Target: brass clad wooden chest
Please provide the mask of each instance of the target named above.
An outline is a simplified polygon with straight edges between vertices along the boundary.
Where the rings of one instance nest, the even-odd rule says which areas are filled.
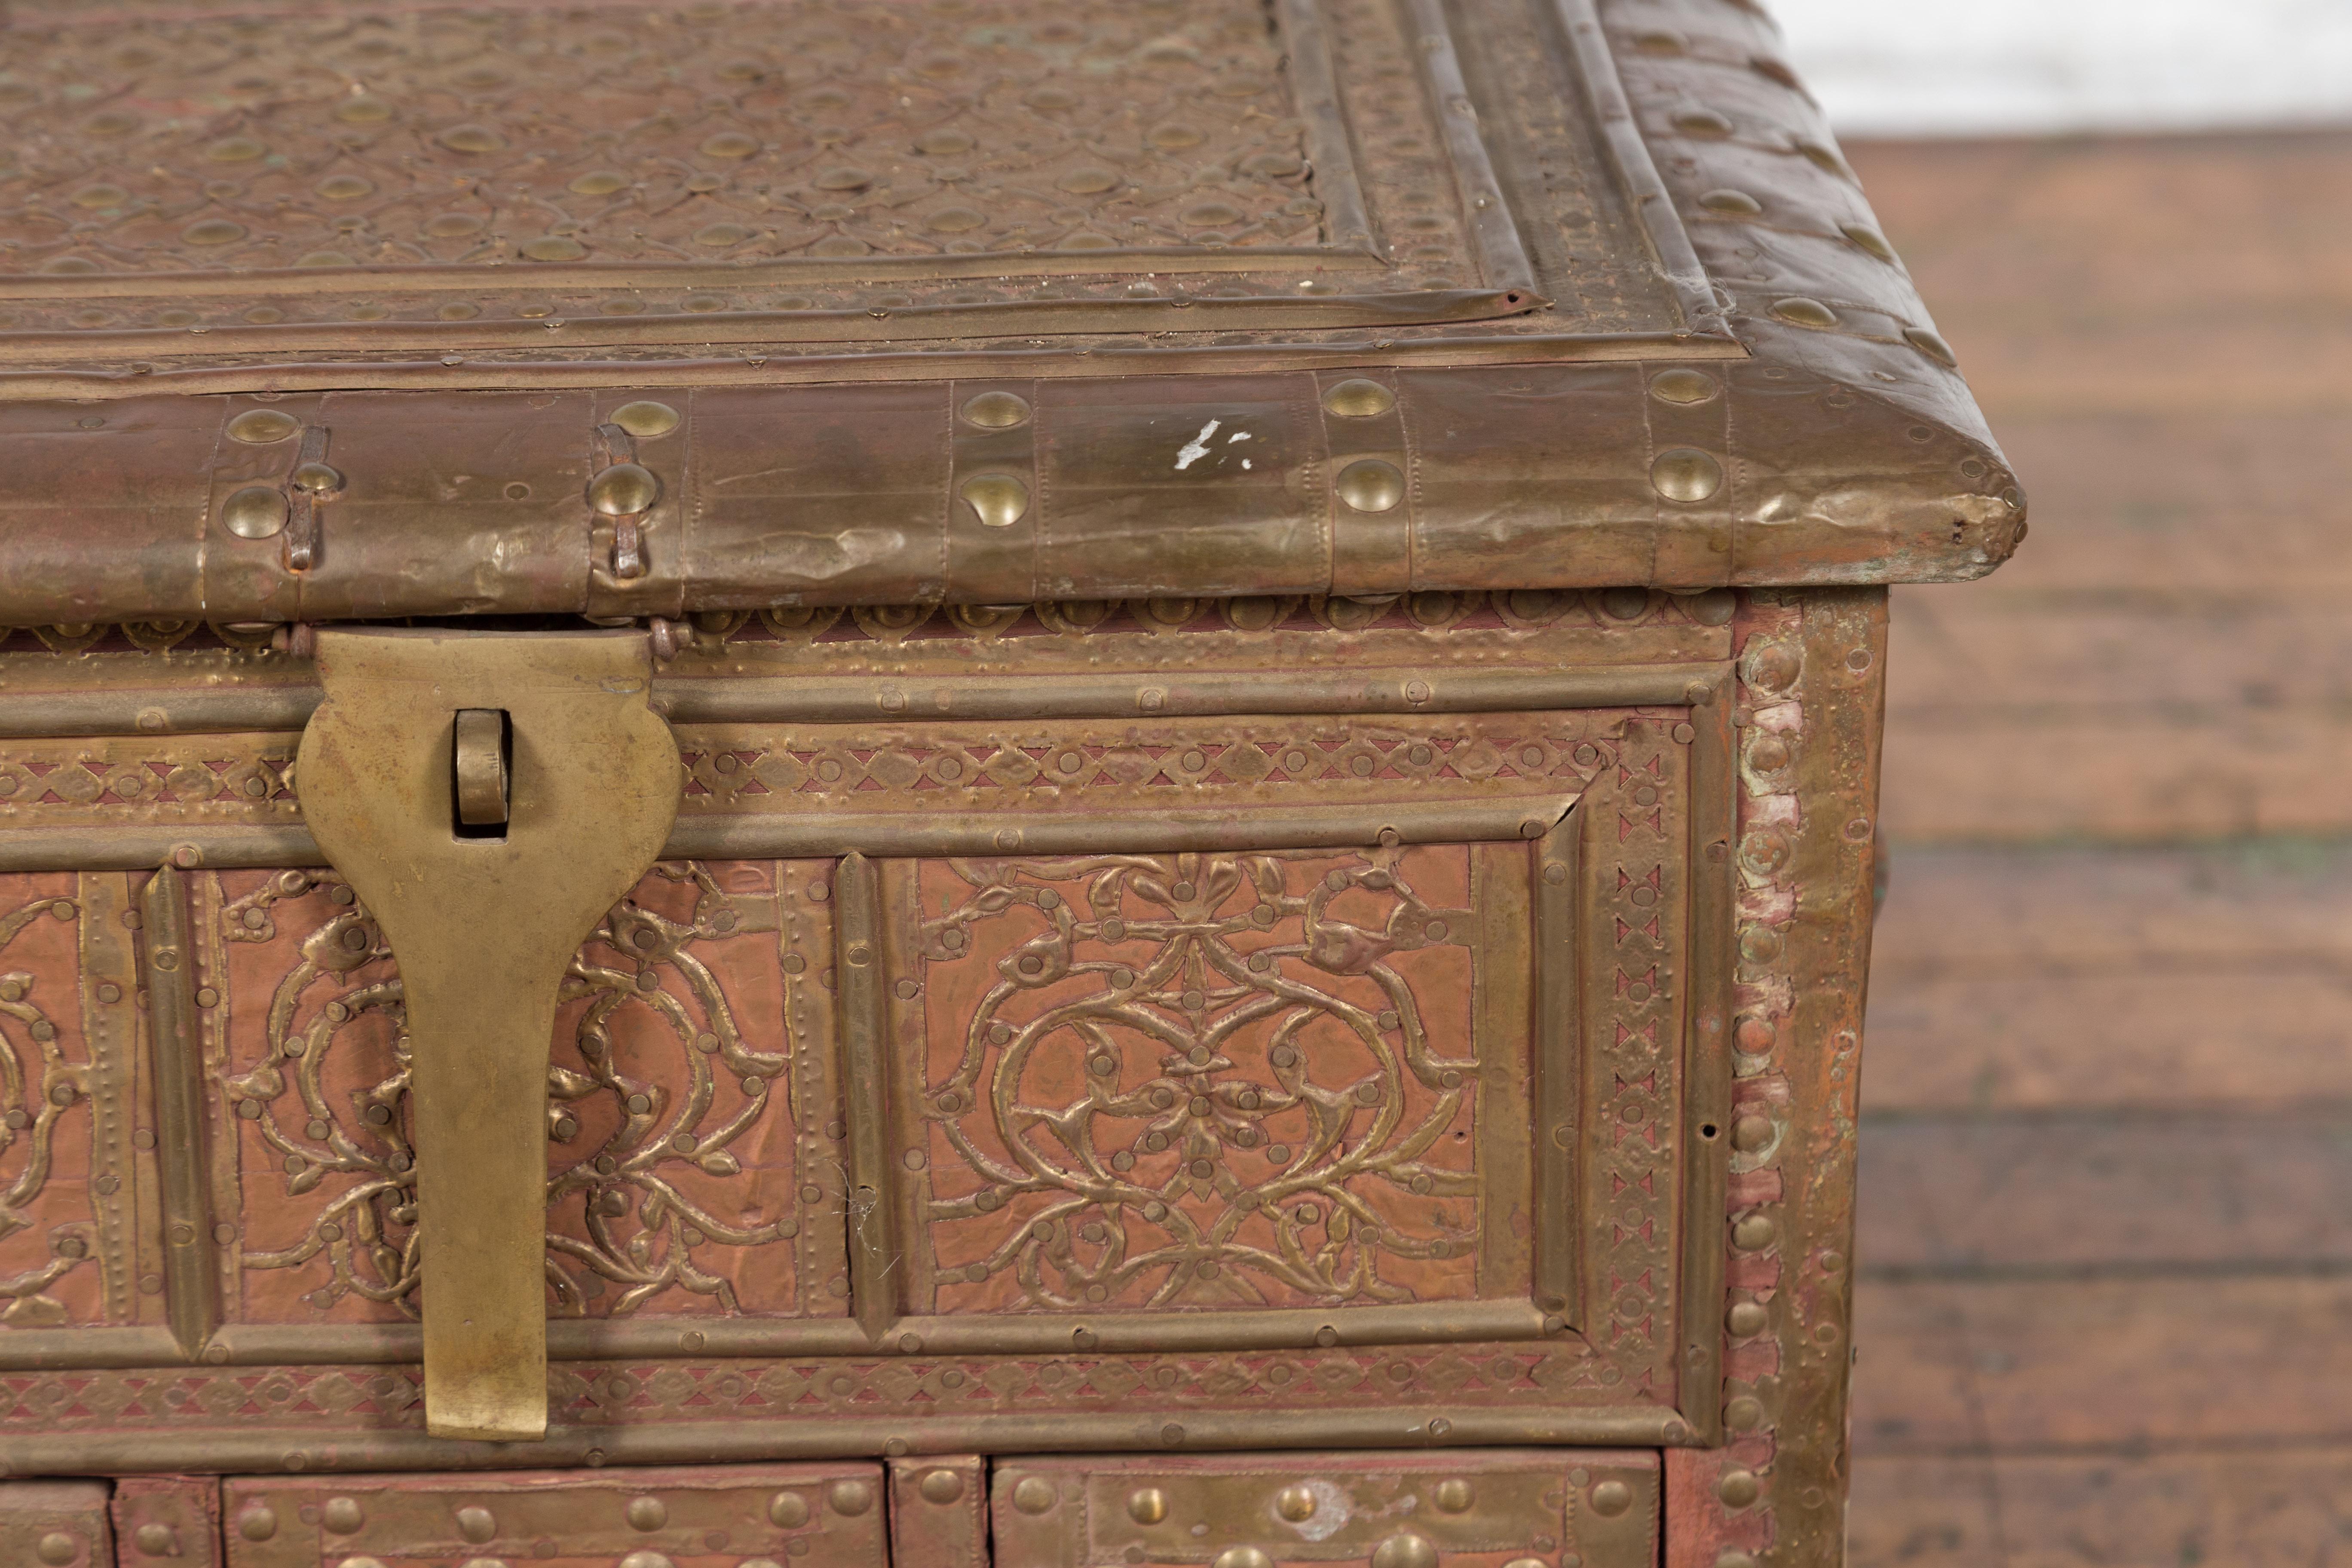
[[[1188,1564],[1204,1568],[1739,1568],[1841,1558],[1855,1075],[1870,920],[1885,584],[1980,576],[2023,537],[2023,500],[1892,251],[1753,0],[761,0],[668,6],[19,0],[0,85],[0,1532],[11,1561],[397,1568]]]

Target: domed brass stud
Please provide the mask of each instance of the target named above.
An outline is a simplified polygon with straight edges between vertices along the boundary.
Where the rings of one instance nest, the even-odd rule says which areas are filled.
[[[1404,476],[1395,466],[1381,459],[1369,458],[1351,463],[1339,473],[1334,488],[1341,500],[1354,510],[1376,513],[1392,510],[1405,496]]]
[[[867,170],[853,165],[840,165],[828,168],[821,172],[814,182],[816,188],[827,191],[841,192],[862,190],[872,184],[873,176]]]
[[[1394,408],[1396,400],[1391,389],[1379,382],[1365,378],[1352,378],[1337,383],[1324,391],[1321,402],[1326,412],[1337,417],[1365,418],[1385,415]]]
[[[1504,1565],[1504,1568],[1550,1568],[1542,1559],[1533,1558],[1514,1559]]]
[[[85,186],[74,192],[70,199],[74,205],[88,208],[98,208],[120,205],[129,200],[129,193],[121,186],[109,183],[99,183]]]
[[[1765,1309],[1759,1303],[1749,1300],[1733,1303],[1727,1310],[1725,1320],[1727,1331],[1734,1337],[1740,1339],[1751,1338],[1764,1331],[1769,1321]]]
[[[657,1497],[641,1496],[630,1500],[625,1510],[625,1518],[632,1528],[643,1532],[648,1532],[660,1529],[668,1521],[668,1510]]]
[[[797,1493],[790,1491],[781,1491],[772,1496],[767,1511],[772,1523],[782,1529],[798,1529],[808,1521],[810,1511],[806,1500]]]
[[[1807,140],[1794,143],[1795,150],[1820,169],[1843,178],[1852,179],[1851,172],[1836,150],[1824,143]]]
[[[1160,1489],[1148,1487],[1139,1489],[1129,1494],[1126,1505],[1129,1518],[1139,1524],[1152,1525],[1164,1521],[1169,1512],[1167,1497]]]
[[[596,513],[609,517],[635,516],[648,510],[661,499],[661,479],[648,468],[634,463],[623,463],[605,468],[591,479],[587,493],[589,503]]]
[[[661,1552],[649,1550],[640,1550],[630,1553],[621,1559],[615,1568],[676,1568],[673,1559]],[[478,1568],[478,1564],[467,1563],[461,1568]],[[503,1563],[497,1566],[503,1568]]]
[[[1591,1505],[1594,1512],[1603,1517],[1615,1517],[1623,1513],[1632,1506],[1633,1495],[1631,1488],[1622,1480],[1610,1478],[1594,1486],[1590,1495]]]
[[[963,1495],[965,1485],[962,1476],[953,1469],[937,1468],[924,1473],[918,1484],[919,1492],[925,1500],[940,1505],[955,1502]]]
[[[712,135],[700,143],[700,152],[707,156],[730,160],[738,160],[747,158],[758,153],[762,145],[757,138],[740,132],[725,132]]]
[[[1933,331],[1922,328],[1908,328],[1904,331],[1903,335],[1906,342],[1927,356],[1948,368],[1957,366],[1957,355],[1948,343]]]
[[[1699,198],[1700,205],[1710,211],[1721,214],[1746,216],[1759,216],[1763,210],[1761,203],[1745,192],[1728,188],[1720,188],[1705,192]]]
[[[331,1499],[322,1506],[321,1521],[330,1531],[345,1534],[357,1531],[364,1521],[364,1514],[359,1503],[350,1497],[338,1496]]]
[[[1026,400],[1010,392],[996,390],[978,394],[964,403],[960,412],[966,422],[977,426],[994,429],[1018,426],[1031,418],[1033,411]]]
[[[1121,177],[1111,170],[1098,166],[1087,166],[1069,172],[1055,183],[1060,190],[1077,195],[1095,195],[1106,193],[1118,187],[1122,182]]]
[[[268,150],[263,143],[251,136],[234,135],[212,143],[206,150],[207,156],[213,161],[229,163],[251,161],[261,157]]]
[[[335,106],[334,117],[347,123],[361,124],[380,122],[390,118],[393,112],[392,106],[383,99],[369,94],[360,94],[343,100]]]
[[[1022,1479],[1013,1489],[1012,1499],[1013,1505],[1019,1511],[1033,1515],[1041,1514],[1052,1507],[1057,1499],[1057,1492],[1053,1483],[1044,1478],[1033,1475]]]
[[[439,134],[438,141],[449,150],[466,153],[484,153],[502,150],[506,144],[504,138],[490,128],[475,123],[464,123],[448,128]]]
[[[835,1512],[847,1517],[863,1515],[874,1503],[873,1489],[866,1483],[859,1480],[842,1480],[833,1484],[828,1492],[828,1502]]]
[[[1448,1513],[1459,1513],[1468,1510],[1475,1498],[1469,1481],[1460,1478],[1450,1478],[1439,1483],[1433,1493],[1433,1500],[1439,1510]]]
[[[455,1521],[461,1537],[469,1543],[479,1544],[488,1542],[496,1535],[498,1528],[495,1517],[488,1510],[478,1506],[466,1506],[456,1510]]]
[[[211,247],[233,243],[244,237],[248,232],[244,226],[224,218],[209,218],[190,225],[182,231],[182,238],[191,245]]]
[[[57,1568],[72,1563],[81,1553],[81,1542],[79,1538],[62,1531],[50,1531],[42,1535],[37,1543],[36,1552],[40,1563]]]
[[[586,195],[602,195],[614,194],[627,187],[630,183],[626,175],[608,169],[583,173],[571,181],[568,187],[572,193]]]
[[[1761,1495],[1761,1486],[1758,1477],[1751,1471],[1741,1468],[1726,1471],[1719,1479],[1717,1489],[1718,1496],[1727,1508],[1739,1509],[1752,1505]]]
[[[1718,395],[1721,386],[1715,378],[1702,372],[1687,368],[1675,368],[1662,372],[1651,380],[1650,388],[1652,395],[1664,402],[1678,405],[1694,405],[1710,401]]]
[[[640,400],[625,404],[613,411],[611,421],[631,436],[642,439],[656,439],[673,432],[681,422],[681,415],[670,405],[650,400]]]
[[[237,538],[258,540],[275,536],[282,531],[289,516],[289,502],[282,491],[273,486],[255,485],[240,489],[224,500],[220,514],[222,526]]]
[[[355,200],[372,193],[375,188],[373,182],[356,174],[345,173],[328,176],[314,188],[317,194],[327,200],[335,201]]]
[[[1318,1510],[1318,1500],[1311,1489],[1303,1485],[1291,1485],[1281,1489],[1275,1500],[1275,1510],[1278,1516],[1290,1522],[1302,1522],[1312,1518]]]
[[[299,427],[299,422],[283,411],[268,408],[252,408],[238,415],[227,424],[226,433],[232,439],[246,444],[260,445],[279,442],[293,435]]]
[[[1819,300],[1806,297],[1798,296],[1781,299],[1773,303],[1769,311],[1775,318],[1785,322],[1814,329],[1825,329],[1836,327],[1841,320],[1830,307]]]
[[[1885,237],[1876,230],[1859,224],[1841,225],[1841,233],[1855,246],[1879,260],[1891,263],[1896,259],[1895,249]]]
[[[1652,464],[1651,478],[1655,491],[1665,499],[1688,505],[1706,501],[1719,490],[1724,477],[1720,462],[1711,454],[1694,448],[1678,448],[1661,453]]]
[[[984,226],[987,221],[985,215],[971,207],[961,205],[951,205],[933,211],[925,220],[927,227],[934,232],[948,234],[968,233]]]
[[[173,1550],[177,1543],[175,1533],[169,1525],[159,1521],[151,1521],[138,1527],[132,1539],[142,1555],[156,1557],[174,1554]]]
[[[257,1506],[247,1510],[239,1516],[237,1525],[240,1535],[246,1540],[257,1542],[271,1539],[278,1531],[278,1518],[273,1510],[266,1506]]]
[[[1733,1246],[1743,1251],[1753,1252],[1769,1247],[1777,1237],[1777,1226],[1769,1216],[1762,1215],[1748,1215],[1735,1223],[1732,1232]]]
[[[1371,1558],[1371,1568],[1438,1568],[1440,1558],[1436,1548],[1429,1540],[1414,1532],[1405,1531],[1391,1537],[1375,1549]]]
[[[1275,1568],[1274,1560],[1264,1551],[1255,1546],[1236,1546],[1223,1552],[1213,1561],[1212,1568]]]
[[[561,261],[577,259],[586,255],[586,248],[581,242],[567,236],[550,235],[533,238],[521,246],[520,254],[527,258],[542,261]]]
[[[1025,484],[1012,475],[993,473],[978,475],[965,480],[958,491],[963,500],[970,505],[983,525],[999,528],[1011,526],[1026,513],[1030,493]]]
[[[1733,122],[1726,116],[1716,110],[1702,109],[1684,110],[1675,115],[1672,121],[1674,129],[1685,135],[1697,139],[1718,140],[1729,137],[1735,130]]]
[[[1751,1430],[1760,1425],[1763,1418],[1763,1408],[1760,1401],[1749,1395],[1740,1395],[1731,1399],[1725,1405],[1724,1416],[1726,1424],[1733,1429],[1742,1431]]]
[[[316,496],[328,496],[339,491],[344,485],[344,476],[328,463],[313,461],[299,465],[289,477],[289,481],[293,487]]]

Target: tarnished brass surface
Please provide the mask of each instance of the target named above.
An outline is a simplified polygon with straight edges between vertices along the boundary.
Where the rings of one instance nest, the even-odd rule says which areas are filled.
[[[1365,1455],[1257,1455],[1213,1458],[1140,1456],[1003,1459],[992,1470],[991,1512],[999,1561],[1032,1568],[1110,1568],[1140,1561],[1223,1568],[1270,1568],[1270,1564],[1370,1563],[1375,1568],[1481,1568],[1579,1562],[1588,1568],[1653,1568],[1660,1561],[1661,1469],[1655,1454],[1604,1450],[1573,1454],[1497,1448],[1482,1453],[1404,1458]]]
[[[888,1463],[891,1538],[895,1563],[937,1568],[988,1568],[992,1561],[987,1462],[978,1456],[944,1454],[914,1458],[892,1458]]]
[[[835,1462],[776,1466],[584,1470],[478,1477],[347,1474],[325,1477],[230,1477],[223,1489],[222,1515],[228,1568],[299,1568],[425,1561],[478,1563],[541,1561],[656,1568],[667,1563],[793,1563],[803,1568],[886,1568],[891,1562],[883,1468],[874,1463]]]
[[[179,1476],[131,1476],[114,1479],[110,1518],[119,1553],[117,1563],[137,1568],[162,1559],[171,1568],[222,1568],[224,1545],[221,1531],[221,1482],[217,1477]]]
[[[114,1542],[109,1517],[109,1487],[101,1481],[0,1481],[0,1561],[30,1568],[114,1568]]]
[[[642,642],[623,637],[352,632],[320,638],[320,671],[326,699],[307,727],[299,758],[305,819],[404,963],[403,1013],[411,1049],[422,1262],[428,1278],[425,1348],[429,1416],[436,1435],[512,1441],[544,1432],[543,1104],[549,1037],[565,965],[599,917],[651,866],[677,809],[676,755],[666,726],[647,709],[651,668]],[[503,710],[513,729],[511,817],[498,838],[457,837],[451,754],[457,715],[468,710]]]

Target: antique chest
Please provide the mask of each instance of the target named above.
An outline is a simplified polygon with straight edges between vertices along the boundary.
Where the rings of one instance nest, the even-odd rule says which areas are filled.
[[[1725,1568],[1841,1558],[1854,1103],[1870,920],[1886,584],[1980,576],[2023,537],[2023,500],[1849,171],[1751,0],[747,0],[675,5],[18,0],[0,62],[0,1498],[5,1562],[299,1568]]]

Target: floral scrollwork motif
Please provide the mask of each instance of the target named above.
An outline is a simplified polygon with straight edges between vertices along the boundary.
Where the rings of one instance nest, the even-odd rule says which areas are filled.
[[[1475,1295],[1478,1183],[1470,1132],[1480,1066],[1471,1053],[1467,860],[1460,847],[929,862],[918,942],[936,1018],[930,1081],[920,1103],[936,1153],[929,1209],[942,1304],[1041,1309],[1391,1302]]]
[[[712,1184],[745,1175],[740,1152],[784,1095],[785,1058],[747,1040],[734,1004],[696,944],[746,936],[760,926],[700,864],[659,865],[634,897],[614,907],[576,956],[560,991],[556,1057],[549,1068],[546,1125],[551,1144],[547,1277],[555,1314],[626,1315],[672,1289],[709,1298],[727,1314],[744,1310],[730,1269],[712,1250],[755,1247],[796,1234],[793,1221],[763,1216],[751,1194],[715,1205]],[[285,906],[297,903],[312,924],[268,1001],[265,1059],[226,1083],[232,1104],[282,1164],[287,1199],[323,1192],[291,1240],[243,1251],[245,1270],[328,1270],[304,1300],[318,1310],[353,1296],[415,1316],[419,1258],[402,984],[382,934],[349,887],[328,872],[286,871],[222,907],[222,931],[227,942],[274,942]]]
[[[68,1061],[60,1045],[58,1027],[36,998],[37,976],[29,971],[12,969],[0,973],[0,1162],[8,1160],[22,1147],[20,1161],[0,1184],[0,1240],[55,1218],[38,1212],[54,1169],[58,1120],[89,1092],[88,1065]],[[0,1279],[0,1321],[15,1328],[61,1327],[70,1316],[65,1304],[46,1293],[50,1286],[90,1258],[90,1239],[78,1228],[53,1227],[48,1257],[40,1263]],[[71,899],[40,896],[0,915],[0,950],[5,950],[43,916],[73,922],[80,912]]]

